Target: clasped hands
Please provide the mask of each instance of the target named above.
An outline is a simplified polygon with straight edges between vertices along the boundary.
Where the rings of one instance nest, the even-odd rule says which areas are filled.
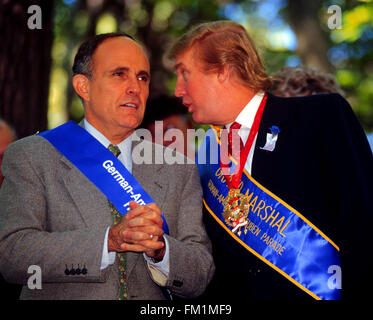
[[[146,205],[139,205],[133,201],[129,202],[130,210],[124,215],[119,223],[111,226],[109,230],[108,239],[108,251],[124,252],[126,251],[143,252],[148,256],[152,258],[156,261],[162,260],[165,252],[165,245],[163,235],[164,233],[162,228],[163,222],[160,209],[154,202]]]

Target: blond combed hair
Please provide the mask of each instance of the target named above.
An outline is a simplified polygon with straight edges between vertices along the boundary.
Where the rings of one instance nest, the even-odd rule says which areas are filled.
[[[241,25],[232,21],[215,21],[200,24],[196,26],[179,38],[173,45],[169,51],[168,56],[171,60],[175,60],[181,54],[193,47],[203,67],[205,72],[220,72],[227,65],[236,77],[237,81],[255,91],[267,91],[271,86],[271,79],[266,73],[260,57],[253,42],[249,36],[245,28]]]

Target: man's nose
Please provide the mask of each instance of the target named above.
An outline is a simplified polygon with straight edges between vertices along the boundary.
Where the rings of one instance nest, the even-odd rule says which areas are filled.
[[[177,97],[183,97],[185,94],[185,86],[183,81],[178,78],[176,83],[175,88],[174,95]]]
[[[127,84],[127,88],[126,90],[127,94],[134,95],[136,95],[140,93],[140,85],[137,79],[137,78],[135,79],[129,79],[129,82]]]

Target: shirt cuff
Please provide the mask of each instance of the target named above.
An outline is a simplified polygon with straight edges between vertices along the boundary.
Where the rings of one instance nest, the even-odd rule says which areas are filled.
[[[149,257],[144,253],[143,255],[145,259],[148,263],[149,264],[157,269],[161,272],[168,278],[169,274],[169,246],[168,241],[166,236],[164,236],[165,246],[165,252],[164,256],[162,260],[158,262],[155,262]]]
[[[109,265],[114,264],[115,260],[116,254],[115,252],[108,252],[108,237],[110,226],[106,229],[103,248],[102,255],[100,271],[108,267]]]

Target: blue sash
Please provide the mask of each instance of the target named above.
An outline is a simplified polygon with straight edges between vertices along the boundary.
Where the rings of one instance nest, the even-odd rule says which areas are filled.
[[[134,201],[139,204],[143,205],[154,202],[134,177],[116,157],[97,140],[83,128],[72,121],[70,121],[54,129],[40,133],[39,135],[47,140],[85,175],[113,204],[122,215],[126,214],[129,209],[129,202]],[[169,234],[168,226],[165,218],[162,212],[163,224],[163,229],[166,234]]]
[[[242,194],[246,194],[249,198],[249,212],[245,226],[246,232],[238,232],[227,225],[222,214],[224,210],[224,200],[228,194],[228,189],[220,167],[220,142],[216,130],[211,127],[207,132],[196,159],[203,189],[205,207],[213,217],[225,230],[228,234],[249,251],[314,298],[320,300],[339,300],[341,292],[340,287],[334,283],[333,272],[340,269],[339,249],[331,240],[309,221],[298,212],[258,183],[244,170],[239,188]],[[230,168],[233,173],[235,166],[235,161],[231,159]]]

